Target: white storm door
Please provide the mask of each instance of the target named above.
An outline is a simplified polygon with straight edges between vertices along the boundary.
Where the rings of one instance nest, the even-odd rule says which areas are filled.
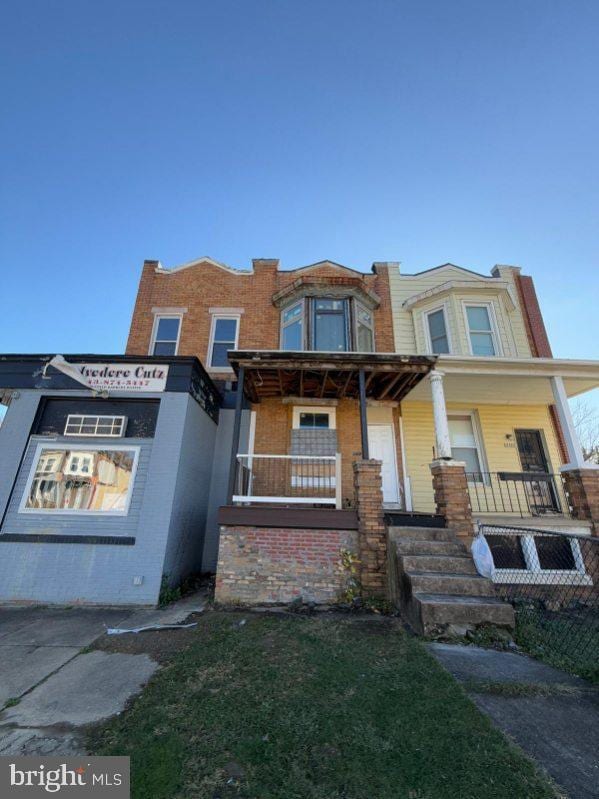
[[[383,501],[387,504],[399,504],[400,500],[393,426],[384,424],[368,425],[369,451],[370,458],[382,461],[382,481]]]

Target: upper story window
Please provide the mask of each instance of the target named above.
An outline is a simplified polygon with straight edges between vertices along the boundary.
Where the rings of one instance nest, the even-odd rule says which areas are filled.
[[[285,350],[310,350],[330,352],[344,352],[348,351],[373,352],[375,347],[374,334],[374,323],[372,311],[353,297],[306,297],[281,310],[281,348]]]
[[[208,360],[209,368],[215,370],[227,370],[231,369],[228,358],[228,351],[236,349],[238,341],[239,329],[239,315],[218,315],[214,314],[212,318],[212,322]]]
[[[304,333],[304,302],[302,301],[289,307],[282,312],[282,322],[281,345],[283,350],[293,350],[298,351],[303,349]]]
[[[498,354],[497,338],[493,323],[490,307],[490,305],[465,305],[471,351],[473,355],[486,356],[494,356]]]
[[[175,355],[177,352],[180,334],[181,322],[181,317],[178,315],[156,315],[155,317],[150,350],[150,355]]]
[[[313,349],[320,351],[348,351],[348,301],[344,299],[315,298],[313,302]]]
[[[444,308],[430,312],[425,315],[428,337],[430,345],[430,352],[433,354],[450,354],[450,349],[448,331]]]

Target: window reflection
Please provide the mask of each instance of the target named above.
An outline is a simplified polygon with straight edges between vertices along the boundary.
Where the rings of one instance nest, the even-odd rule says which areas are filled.
[[[43,447],[40,452],[25,504],[25,509],[49,511],[68,510],[107,512],[125,512],[132,484],[132,477],[136,450],[105,449],[95,450],[48,449]]]

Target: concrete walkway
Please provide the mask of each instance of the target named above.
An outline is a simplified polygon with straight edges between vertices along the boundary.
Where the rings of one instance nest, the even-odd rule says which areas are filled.
[[[161,610],[142,610],[103,608],[0,608],[0,709],[0,755],[32,754],[59,755],[82,753],[82,743],[76,728],[100,721],[121,711],[129,698],[139,692],[159,665],[146,654],[133,655],[85,650],[110,627],[136,627],[154,624],[174,624],[182,622],[192,613],[202,610],[206,602],[205,594],[195,594]]]
[[[530,756],[538,762],[571,799],[597,799],[599,795],[599,690],[585,681],[520,654],[465,646],[435,643],[429,645],[430,651],[439,661],[466,689],[474,702],[484,712]]]

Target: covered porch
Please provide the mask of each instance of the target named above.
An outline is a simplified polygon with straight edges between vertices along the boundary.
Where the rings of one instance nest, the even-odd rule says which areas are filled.
[[[437,505],[430,473],[431,459],[463,462],[471,514],[474,520],[534,520],[535,526],[567,524],[568,528],[586,523],[572,518],[571,500],[566,485],[569,470],[587,469],[567,400],[599,386],[599,364],[595,362],[548,359],[519,359],[440,356],[430,379],[416,386],[402,404],[402,419],[406,462],[405,489],[408,508],[431,512]]]
[[[354,486],[353,463],[358,460],[378,459],[383,463],[383,488],[389,505],[404,507],[400,403],[434,367],[437,357],[382,354],[258,351],[235,351],[228,356],[238,378],[229,485],[229,504],[349,509],[354,507]],[[251,411],[247,451],[239,450],[241,419],[244,407]]]

